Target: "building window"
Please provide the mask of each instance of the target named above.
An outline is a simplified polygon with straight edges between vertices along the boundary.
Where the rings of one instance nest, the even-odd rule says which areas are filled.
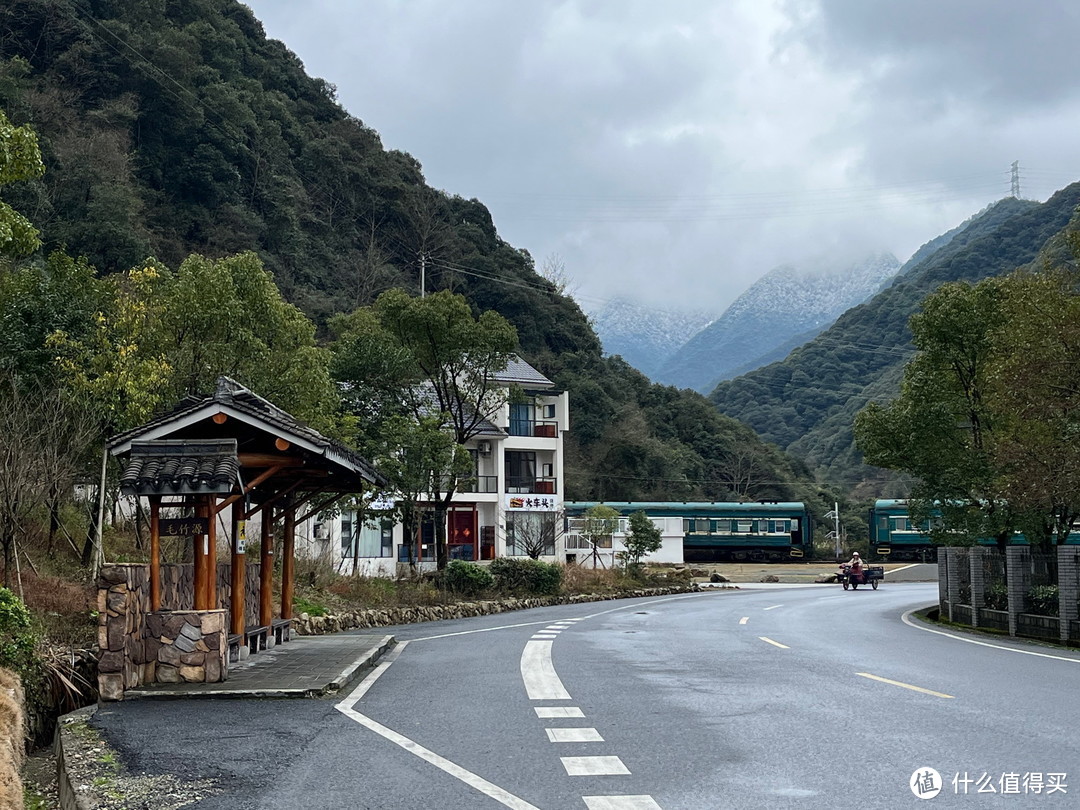
[[[505,455],[505,465],[506,487],[508,492],[533,492],[536,480],[536,452],[507,451]]]
[[[510,403],[510,420],[509,431],[511,436],[532,436],[533,411],[533,407],[532,403]]]
[[[545,419],[555,419],[555,409],[557,407],[553,404],[547,404],[543,406],[543,415]]]
[[[362,557],[393,557],[393,521],[375,519],[369,520],[357,525],[351,517],[342,519],[341,527],[342,531],[341,548],[343,558]]]
[[[555,512],[512,512],[507,515],[506,524],[507,556],[553,556],[555,552],[555,540],[558,517]]]

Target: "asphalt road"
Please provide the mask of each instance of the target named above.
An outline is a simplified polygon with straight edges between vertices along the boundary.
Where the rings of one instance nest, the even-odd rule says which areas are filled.
[[[837,586],[774,587],[552,608],[392,629],[403,645],[378,677],[339,701],[190,701],[121,703],[99,712],[97,722],[135,770],[218,778],[225,794],[200,801],[198,808],[369,808],[646,810],[686,808],[806,808],[923,806],[909,786],[913,774],[933,767],[941,776],[933,806],[974,807],[1005,803],[1019,807],[1070,807],[1080,793],[1080,706],[1072,698],[1080,684],[1080,656],[1049,647],[979,638],[977,644],[903,623],[905,611],[937,601],[936,583],[887,583],[877,591],[844,592]]]

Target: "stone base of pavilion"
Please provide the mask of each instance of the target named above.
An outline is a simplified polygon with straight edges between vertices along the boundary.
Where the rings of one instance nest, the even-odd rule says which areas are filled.
[[[102,567],[98,580],[98,643],[101,653],[98,665],[98,686],[101,699],[107,701],[121,700],[128,689],[155,684],[221,683],[229,678],[230,657],[233,664],[248,657],[251,648],[266,650],[275,647],[275,634],[263,627],[256,644],[230,637],[231,616],[229,609],[194,610],[191,605],[193,572],[191,564],[161,565],[161,610],[151,610],[150,566],[145,564],[110,564]],[[245,565],[245,627],[255,627],[258,623],[260,565]],[[231,604],[231,564],[218,564],[216,604]]]

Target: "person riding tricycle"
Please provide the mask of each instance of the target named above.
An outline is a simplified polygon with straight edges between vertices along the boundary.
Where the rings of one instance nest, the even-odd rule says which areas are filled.
[[[854,552],[850,562],[841,564],[840,576],[844,589],[857,589],[860,584],[869,583],[873,589],[877,589],[879,580],[883,578],[885,570],[881,567],[872,568],[863,561],[858,552]]]

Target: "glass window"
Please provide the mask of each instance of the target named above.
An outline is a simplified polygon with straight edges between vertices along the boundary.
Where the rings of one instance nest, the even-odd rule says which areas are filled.
[[[731,525],[732,521],[729,519],[721,519],[716,521],[716,531],[719,533],[726,534],[731,532]]]
[[[533,405],[530,403],[510,403],[510,434],[514,436],[528,436],[532,435],[531,425],[533,420]]]
[[[507,552],[508,556],[529,556],[530,550],[542,556],[553,556],[555,552],[555,537],[558,518],[555,513],[535,512],[515,512],[507,515],[506,526]]]
[[[536,452],[507,451],[505,455],[505,464],[506,486],[508,491],[520,491],[531,492],[535,486],[536,476]]]

